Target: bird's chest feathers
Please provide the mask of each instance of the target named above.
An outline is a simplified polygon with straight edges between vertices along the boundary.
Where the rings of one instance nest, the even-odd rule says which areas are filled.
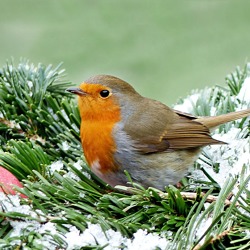
[[[113,129],[115,125],[118,120],[117,116],[116,119],[102,120],[83,120],[81,124],[81,139],[85,157],[88,163],[92,169],[95,173],[103,173],[116,170],[117,166],[115,166],[114,159],[114,155],[116,148],[116,144],[112,135]]]

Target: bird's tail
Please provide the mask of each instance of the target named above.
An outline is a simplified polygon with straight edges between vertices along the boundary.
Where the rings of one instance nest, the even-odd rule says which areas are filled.
[[[194,120],[203,124],[208,128],[213,128],[225,123],[239,119],[249,116],[250,116],[250,109],[245,109],[247,110],[238,111],[225,114],[224,114],[217,116],[205,117],[201,117]]]

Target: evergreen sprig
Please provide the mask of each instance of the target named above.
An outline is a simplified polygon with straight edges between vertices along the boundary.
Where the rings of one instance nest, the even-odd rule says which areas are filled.
[[[71,84],[62,80],[64,70],[60,70],[60,64],[54,70],[51,65],[47,67],[41,64],[35,67],[33,64],[29,64],[28,61],[21,61],[17,67],[9,63],[1,69],[0,82],[0,150],[2,149],[0,156],[0,164],[14,173],[20,180],[32,174],[32,170],[35,169],[44,174],[43,166],[49,165],[54,160],[61,158],[69,158],[74,159],[81,156],[79,137],[79,127],[80,121],[79,112],[74,99],[65,90]],[[70,146],[67,153],[62,144],[63,142]],[[17,167],[23,163],[27,166]]]
[[[171,249],[245,249],[249,246],[250,236],[246,233],[250,226],[250,194],[247,188],[250,177],[245,174],[249,166],[245,166],[239,177],[229,177],[222,187],[206,172],[209,182],[196,183],[195,187],[190,187],[186,181],[187,185],[182,189],[191,191],[195,194],[194,199],[183,196],[180,190],[172,186],[167,187],[164,193],[153,188],[145,189],[136,184],[131,188],[121,187],[114,189],[104,183],[91,172],[84,162],[79,137],[80,118],[75,100],[64,91],[70,84],[62,80],[64,70],[60,70],[60,65],[54,69],[50,66],[46,67],[40,64],[35,66],[26,61],[21,61],[16,68],[11,62],[2,68],[0,78],[0,164],[13,173],[25,184],[23,189],[15,188],[29,198],[19,200],[21,208],[28,211],[17,210],[9,211],[5,201],[0,201],[0,249],[9,249],[46,249],[42,241],[47,241],[57,249],[68,249],[64,236],[74,225],[81,233],[85,231],[89,224],[99,224],[105,233],[111,229],[119,232],[125,237],[131,238],[136,231],[142,229],[162,235],[169,240],[168,249]],[[250,75],[247,65],[242,71],[238,68],[231,76],[227,77],[228,89],[216,87],[202,91],[194,107],[196,115],[211,115],[209,107],[218,107],[218,114],[234,110],[236,98],[232,98],[238,94],[246,77]],[[48,231],[39,232],[34,230],[34,226],[41,226],[51,222],[55,226],[56,234]],[[18,235],[13,234],[15,223],[29,223],[29,227],[20,231]],[[100,245],[97,237],[95,246],[82,246],[82,249],[105,249],[106,245]],[[204,153],[200,160],[214,166],[209,154]],[[211,220],[210,226],[201,234],[197,234],[206,220]],[[228,198],[234,189],[237,182],[238,190],[228,204]],[[55,162],[60,162],[61,168],[55,171],[51,168]],[[216,201],[209,203],[208,198],[211,194],[216,195]],[[15,207],[17,203],[10,198],[6,198]],[[248,136],[250,130],[245,130],[244,137]],[[242,129],[243,123],[234,124]],[[227,125],[220,130],[228,131]],[[120,247],[125,250],[125,245]]]

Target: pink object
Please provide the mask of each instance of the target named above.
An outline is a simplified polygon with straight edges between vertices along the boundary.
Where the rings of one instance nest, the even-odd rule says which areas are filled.
[[[4,168],[0,166],[0,192],[5,192],[3,193],[9,194],[16,195],[17,193],[18,192],[13,189],[13,185],[17,186],[21,188],[23,187],[23,186],[17,178],[10,172]],[[24,195],[19,193],[20,197],[24,198],[28,198]]]

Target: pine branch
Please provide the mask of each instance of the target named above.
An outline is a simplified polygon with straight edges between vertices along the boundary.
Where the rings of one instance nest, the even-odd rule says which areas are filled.
[[[24,60],[16,67],[8,63],[0,72],[0,164],[16,175],[24,184],[24,189],[15,188],[29,198],[20,200],[17,196],[10,196],[0,193],[0,249],[9,249],[26,247],[28,249],[45,249],[45,244],[49,244],[49,249],[68,249],[72,236],[87,239],[83,235],[95,225],[95,230],[91,232],[92,241],[80,246],[89,249],[105,249],[106,245],[113,246],[111,235],[119,234],[119,246],[113,249],[126,249],[126,242],[133,242],[138,232],[144,232],[145,236],[149,235],[158,240],[164,240],[164,248],[173,249],[247,249],[250,240],[249,235],[250,221],[249,164],[245,164],[242,171],[237,175],[229,177],[221,184],[213,173],[221,172],[221,164],[207,148],[197,163],[198,168],[203,169],[206,179],[199,180],[192,176],[183,180],[184,186],[180,190],[172,186],[167,187],[164,193],[153,188],[146,189],[134,184],[133,188],[121,187],[113,189],[93,174],[85,164],[79,139],[80,118],[76,103],[64,90],[70,84],[62,80],[63,72],[58,65],[55,69],[41,65],[35,66]],[[194,92],[195,98],[191,97],[183,102],[189,102],[195,115],[213,115],[232,111],[248,104],[239,98],[239,94],[249,73],[249,69],[247,65],[242,71],[238,67],[236,72],[227,77],[228,88],[216,87]],[[235,136],[239,140],[247,140],[249,133],[247,119],[221,127],[217,132],[227,134],[233,126],[240,132]],[[106,240],[103,244],[99,236],[102,232]],[[222,156],[226,149],[221,148],[217,150]],[[235,164],[234,159],[228,158],[228,164]],[[98,237],[94,234],[98,230]]]

